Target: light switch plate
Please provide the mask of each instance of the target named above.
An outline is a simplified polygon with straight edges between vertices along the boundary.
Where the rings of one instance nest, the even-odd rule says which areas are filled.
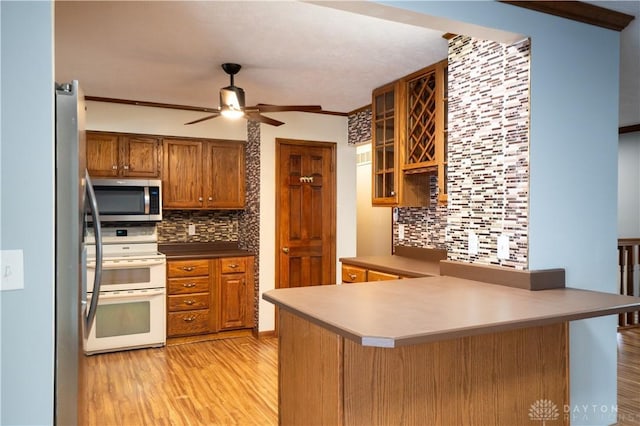
[[[504,260],[509,258],[509,238],[508,236],[503,234],[503,235],[498,236],[497,241],[497,255],[498,259]]]
[[[188,235],[193,236],[191,235],[195,235],[196,231],[195,230],[195,225],[193,224],[189,224],[188,227]]]
[[[473,231],[469,231],[468,236],[468,254],[471,255],[477,255],[479,250],[479,240],[477,235]]]
[[[398,227],[398,238],[400,241],[404,240],[405,234],[405,225],[403,224],[399,224]]]
[[[0,274],[1,282],[0,291],[24,289],[23,250],[0,250]]]

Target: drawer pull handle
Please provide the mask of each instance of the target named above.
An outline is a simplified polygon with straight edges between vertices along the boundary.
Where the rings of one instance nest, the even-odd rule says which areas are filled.
[[[228,266],[228,267],[234,269],[238,267],[240,265],[235,264],[231,264],[229,265]]]
[[[196,286],[196,283],[194,282],[188,282],[190,283],[185,283],[182,285],[186,288],[192,288]]]
[[[185,317],[184,320],[186,322],[191,322],[195,320],[196,318],[196,316],[188,316],[190,317]]]
[[[350,274],[352,273],[348,274],[349,278],[352,279],[352,280],[357,278],[357,275],[355,274]]]
[[[192,299],[188,299],[183,302],[187,305],[193,305],[195,302],[196,301]]]
[[[186,267],[182,267],[182,270],[189,272],[194,270],[196,268],[192,266],[184,266]]]

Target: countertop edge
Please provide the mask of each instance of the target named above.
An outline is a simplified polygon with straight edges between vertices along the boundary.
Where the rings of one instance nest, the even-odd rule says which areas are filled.
[[[263,299],[285,310],[309,321],[314,324],[324,328],[364,346],[382,347],[389,348],[433,342],[498,332],[503,332],[537,326],[541,326],[553,324],[630,312],[638,310],[640,305],[636,303],[625,304],[600,308],[591,308],[587,310],[526,319],[492,323],[469,327],[431,332],[427,332],[417,335],[395,336],[371,336],[363,335],[302,311],[275,298],[268,293],[275,290],[271,290],[262,294]],[[570,290],[590,291],[586,290],[566,288]]]

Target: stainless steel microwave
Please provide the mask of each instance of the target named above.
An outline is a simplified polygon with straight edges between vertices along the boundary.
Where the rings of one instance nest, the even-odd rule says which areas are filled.
[[[162,220],[162,197],[161,180],[147,179],[123,179],[112,178],[108,179],[92,179],[91,181],[96,196],[99,216],[101,222],[149,222]]]

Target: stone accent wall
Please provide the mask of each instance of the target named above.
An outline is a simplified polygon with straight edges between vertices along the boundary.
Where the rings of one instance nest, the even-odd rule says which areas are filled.
[[[239,221],[238,239],[240,248],[248,250],[255,253],[254,274],[255,294],[254,303],[254,323],[258,325],[259,311],[259,257],[260,233],[260,124],[256,122],[248,121],[247,130],[246,161],[245,167],[246,173],[246,202],[244,211],[240,212]]]
[[[446,239],[449,260],[507,266],[525,270],[528,265],[529,115],[529,76],[530,43],[528,39],[511,46],[462,36],[458,36],[449,41],[448,96],[449,100],[448,185],[449,200]],[[508,235],[510,243],[510,259],[500,261],[497,257],[497,236]],[[479,238],[479,254],[468,255],[468,231],[473,231]]]
[[[371,119],[372,113],[371,109],[367,109],[348,116],[348,144],[353,145],[371,141]]]
[[[398,245],[425,248],[429,248],[446,249],[445,235],[447,220],[447,206],[442,206],[437,204],[437,175],[433,174],[430,178],[430,206],[426,208],[420,207],[398,208],[398,221],[393,224],[393,246]],[[403,241],[399,239],[398,224],[403,224],[405,228]]]

